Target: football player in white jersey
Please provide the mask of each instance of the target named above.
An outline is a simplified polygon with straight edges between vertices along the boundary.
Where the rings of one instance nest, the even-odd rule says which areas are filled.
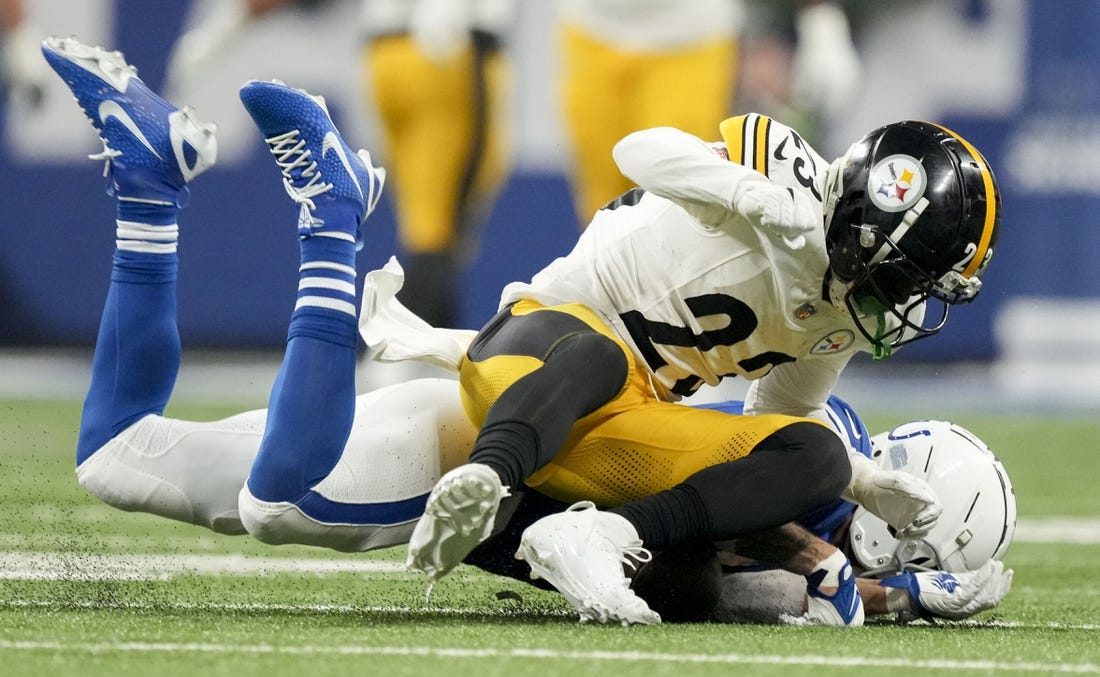
[[[528,283],[512,283],[503,292],[500,311],[474,339],[461,366],[462,406],[480,429],[469,463],[445,475],[434,489],[410,542],[408,564],[438,581],[493,529],[498,504],[511,487],[530,486],[564,501],[593,497],[593,487],[576,479],[600,464],[637,464],[649,477],[599,488],[633,502],[605,513],[578,508],[528,530],[518,555],[561,590],[573,589],[594,617],[634,621],[645,616],[616,574],[618,560],[643,547],[660,550],[680,542],[725,540],[781,525],[843,493],[908,535],[928,529],[938,511],[935,501],[871,483],[866,459],[848,455],[822,422],[826,400],[851,356],[861,350],[883,359],[900,346],[938,332],[952,307],[975,298],[1000,230],[1000,197],[992,172],[982,155],[958,134],[934,124],[910,121],[886,125],[854,143],[844,156],[828,164],[793,129],[754,113],[722,121],[718,145],[666,127],[632,133],[613,152],[620,169],[639,186],[598,212],[571,253],[550,263]],[[706,412],[673,407],[670,401],[731,375],[752,379],[744,416],[710,421]],[[849,562],[837,551],[802,572],[825,597],[850,575]],[[780,492],[765,477],[783,481]]]
[[[425,380],[355,398],[354,385],[355,322],[354,257],[359,227],[378,200],[385,174],[343,144],[320,100],[278,83],[250,82],[240,94],[281,167],[287,192],[298,204],[302,259],[298,301],[291,319],[285,362],[272,391],[270,408],[207,424],[163,418],[179,364],[179,342],[175,319],[176,216],[188,193],[187,184],[215,161],[213,127],[199,121],[191,109],[178,110],[148,90],[119,54],[88,47],[72,39],[50,39],[42,47],[48,61],[70,87],[103,139],[111,193],[118,199],[116,252],[77,449],[78,479],[90,491],[117,508],[150,512],[228,533],[249,533],[268,543],[304,543],[351,551],[404,543],[424,505],[426,494],[440,473],[461,463],[477,432],[461,413],[452,381]],[[575,477],[596,498],[618,504],[654,481],[644,475],[623,493],[614,486],[632,470],[612,458]],[[392,270],[373,273],[364,302],[364,320],[408,313],[390,302],[398,287]],[[451,346],[449,360],[457,366],[470,335],[443,330],[430,334]],[[729,415],[707,412],[716,424]],[[634,620],[613,614],[600,620]],[[386,462],[397,454],[402,464]]]

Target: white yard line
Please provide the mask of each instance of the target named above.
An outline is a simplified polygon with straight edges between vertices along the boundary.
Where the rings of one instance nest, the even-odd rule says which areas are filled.
[[[28,608],[57,611],[68,609],[93,610],[111,609],[133,611],[178,611],[212,613],[277,613],[296,614],[307,613],[312,615],[362,613],[393,614],[436,616],[440,614],[463,616],[484,616],[487,612],[485,608],[466,608],[438,606],[426,603],[421,606],[377,605],[365,606],[346,604],[276,603],[217,603],[211,602],[197,603],[183,602],[176,600],[152,603],[139,601],[117,602],[54,600],[4,600],[0,599],[0,609],[24,609]],[[576,612],[564,606],[564,599],[562,608],[540,608],[536,613],[541,616],[575,617]],[[514,603],[502,602],[501,609],[518,608]]]
[[[910,668],[952,670],[966,670],[1082,674],[1100,674],[1100,666],[1089,663],[1051,663],[973,660],[842,657],[811,655],[798,656],[738,653],[712,654],[594,651],[566,651],[522,648],[504,649],[482,649],[398,646],[328,645],[279,646],[266,644],[240,645],[205,643],[135,643],[129,642],[73,643],[0,640],[0,650],[61,651],[85,653],[123,652],[230,654],[331,655],[363,656],[370,655],[441,657],[456,659],[512,658],[622,662],[694,663],[700,664],[820,666],[864,668]]]
[[[1019,520],[1013,542],[1061,544],[1095,544],[1100,543],[1100,519],[1090,518],[1076,518],[1053,517],[1049,518],[1031,518]]]
[[[404,565],[395,561],[382,561],[366,558],[353,560],[347,559],[258,557],[238,555],[212,555],[150,554],[137,555],[58,552],[0,552],[0,579],[27,580],[165,580],[182,575],[271,575],[283,573],[330,574],[339,573],[390,573],[404,571]]]
[[[526,648],[490,649],[347,645],[315,646],[234,645],[209,643],[55,642],[0,640],[0,651],[39,651],[81,653],[125,652],[217,654],[330,655],[381,655],[442,657],[458,659],[511,658],[541,658],[618,663],[637,661],[729,665],[766,665],[987,671],[991,672],[1031,672],[1041,674],[1100,674],[1100,666],[1092,663],[1052,663],[970,660],[845,657],[810,655],[799,656],[741,653],[707,654],[676,654],[649,652],[565,651]],[[211,575],[269,575],[283,573],[322,574],[343,573],[397,573],[405,570],[400,562],[372,559],[333,559],[322,557],[271,557],[232,555],[158,554],[109,554],[0,551],[0,579],[37,580],[161,580],[188,574]],[[226,603],[110,603],[25,600],[0,600],[0,609],[35,608],[58,610],[83,608],[172,609],[180,610],[327,613],[376,613],[476,615],[486,610],[424,606],[415,607],[294,604]],[[1100,544],[1100,519],[1051,518],[1020,520],[1015,541],[1031,543]],[[1100,632],[1100,624],[1023,623],[995,621],[964,621],[953,625],[963,626]],[[573,616],[572,609],[540,609],[539,614]]]
[[[446,607],[427,604],[419,606],[383,605],[362,606],[347,604],[269,603],[218,603],[212,602],[194,603],[175,600],[151,603],[138,601],[118,602],[55,600],[21,600],[0,600],[0,609],[30,608],[57,611],[69,609],[95,610],[112,609],[135,611],[179,611],[198,612],[307,613],[311,614],[386,613],[412,615],[439,615],[478,616],[487,614],[485,608]],[[1073,631],[1093,632],[1100,631],[1100,623],[1071,624],[1055,622],[1047,623],[1028,623],[1013,621],[971,619],[959,621],[936,620],[934,624],[954,627]],[[560,608],[540,608],[536,614],[546,616],[575,617],[576,612],[564,605]],[[912,624],[928,626],[928,622],[917,620]],[[503,602],[502,609],[514,606]]]

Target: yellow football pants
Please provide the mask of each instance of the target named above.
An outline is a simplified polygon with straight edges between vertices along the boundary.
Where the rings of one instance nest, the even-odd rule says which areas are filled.
[[[513,317],[554,311],[575,317],[594,330],[613,340],[627,356],[629,370],[619,394],[575,423],[567,442],[554,460],[531,476],[526,484],[553,498],[567,502],[587,499],[606,506],[617,505],[672,488],[700,469],[745,457],[763,440],[783,427],[810,419],[778,415],[739,416],[662,401],[653,391],[646,368],[635,360],[628,347],[587,307],[577,304],[545,307],[531,301],[520,301],[511,308]],[[498,353],[475,361],[467,357],[461,365],[460,380],[463,408],[474,424],[481,428],[491,407],[513,383],[541,367],[541,360],[530,355]],[[577,374],[578,387],[584,387],[585,373]]]

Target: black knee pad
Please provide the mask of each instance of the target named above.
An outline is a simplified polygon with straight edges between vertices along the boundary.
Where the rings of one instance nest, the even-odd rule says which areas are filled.
[[[516,381],[495,403],[486,422],[515,419],[528,421],[537,429],[541,428],[539,420],[568,420],[570,424],[597,409],[618,395],[625,385],[629,372],[629,365],[622,349],[610,338],[592,331],[565,334],[548,347],[540,357],[545,364]],[[532,403],[548,403],[536,412],[532,411]]]
[[[585,332],[565,337],[553,347],[546,360],[554,372],[579,376],[585,385],[584,390],[575,393],[584,416],[590,413],[617,396],[622,390],[629,374],[629,363],[621,347],[607,336],[594,332]]]

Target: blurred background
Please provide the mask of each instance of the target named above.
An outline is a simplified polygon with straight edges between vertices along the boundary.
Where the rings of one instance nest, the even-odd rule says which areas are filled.
[[[36,50],[41,38],[58,33],[123,51],[148,85],[219,125],[219,163],[192,185],[192,204],[181,215],[180,331],[186,350],[232,351],[245,363],[279,356],[294,295],[296,210],[284,193],[270,155],[237,99],[237,89],[250,78],[277,78],[324,96],[349,145],[371,149],[377,160],[390,167],[395,127],[386,106],[422,80],[410,62],[393,61],[372,47],[404,29],[395,21],[413,0],[314,0],[306,2],[215,0],[5,0],[3,47],[6,97],[0,110],[0,159],[4,180],[0,228],[0,385],[10,391],[49,387],[48,366],[69,361],[86,369],[106,288],[112,248],[113,202],[104,196],[101,166],[85,157],[101,149],[65,87],[49,73]],[[946,400],[1021,402],[1100,409],[1100,215],[1100,41],[1100,4],[1092,0],[933,0],[837,2],[830,12],[809,13],[813,3],[714,0],[697,4],[713,18],[700,23],[684,2],[663,33],[650,26],[641,43],[615,45],[616,53],[676,48],[671,33],[717,41],[730,68],[723,114],[766,112],[800,130],[827,160],[880,124],[908,118],[932,120],[954,129],[984,152],[998,176],[1005,204],[1001,238],[978,301],[956,309],[940,336],[907,348],[875,371],[934,378]],[[458,53],[457,38],[476,28],[478,54],[501,59],[506,66],[489,73],[495,127],[461,133],[496,153],[491,179],[442,245],[398,234],[404,209],[441,188],[431,178],[391,188],[371,222],[359,269],[379,267],[391,254],[423,266],[427,300],[443,298],[432,280],[450,294],[450,325],[476,329],[495,313],[500,289],[568,251],[587,219],[579,194],[581,142],[570,127],[588,108],[594,116],[620,95],[612,91],[577,102],[569,87],[577,36],[599,37],[602,16],[660,15],[660,0],[435,1],[418,10],[418,43],[438,65]],[[698,102],[675,92],[664,98],[689,108]],[[719,116],[700,135],[717,140]],[[456,97],[455,111],[470,104]]]

